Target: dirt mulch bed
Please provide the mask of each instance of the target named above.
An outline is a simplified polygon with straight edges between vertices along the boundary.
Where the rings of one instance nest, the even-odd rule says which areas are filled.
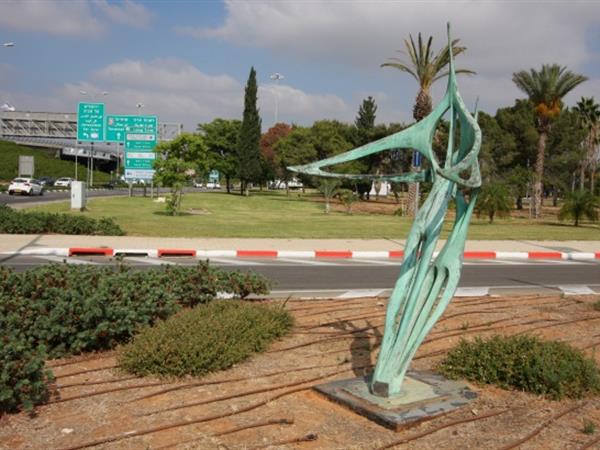
[[[314,384],[361,375],[372,369],[381,337],[386,300],[369,298],[352,300],[294,301],[287,303],[298,321],[293,333],[267,351],[230,370],[203,378],[172,382],[150,378],[137,378],[117,370],[112,352],[49,362],[57,378],[57,392],[51,403],[38,408],[37,416],[32,418],[23,413],[0,417],[0,449],[164,449],[168,448],[211,449],[374,449],[387,448],[430,449],[571,449],[600,448],[599,429],[593,434],[583,434],[583,420],[592,420],[600,429],[600,396],[583,400],[550,401],[533,395],[486,386],[472,385],[480,397],[469,405],[450,414],[397,433],[377,425],[325,399],[310,389]],[[599,297],[528,296],[524,297],[491,297],[455,299],[420,349],[413,363],[414,369],[433,369],[447,351],[461,338],[498,333],[511,334],[533,333],[544,338],[567,341],[599,360],[600,356],[600,313],[590,307]]]

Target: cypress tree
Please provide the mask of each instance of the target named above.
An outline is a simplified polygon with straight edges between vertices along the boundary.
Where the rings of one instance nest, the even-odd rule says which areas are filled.
[[[375,100],[371,95],[366,100],[365,98],[359,108],[358,114],[355,120],[355,124],[357,128],[364,130],[368,130],[374,128],[376,115],[377,107]]]
[[[261,119],[256,105],[257,101],[257,91],[256,72],[252,66],[245,89],[244,112],[238,140],[238,159],[239,169],[238,173],[241,183],[241,193],[244,195],[249,195],[249,183],[259,181],[261,174],[261,157],[259,144],[261,135]]]

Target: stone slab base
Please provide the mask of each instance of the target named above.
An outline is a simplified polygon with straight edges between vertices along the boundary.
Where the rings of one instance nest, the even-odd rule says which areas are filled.
[[[409,371],[405,378],[401,394],[391,397],[382,397],[371,394],[369,390],[370,377],[362,377],[336,381],[315,386],[315,390],[336,402],[379,424],[396,431],[403,429],[448,413],[465,405],[477,397],[476,393],[463,383],[446,379],[439,375],[426,371]]]

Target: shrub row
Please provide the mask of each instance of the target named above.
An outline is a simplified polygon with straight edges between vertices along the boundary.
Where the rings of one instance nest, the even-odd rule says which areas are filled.
[[[14,409],[16,403],[28,407],[27,398],[16,391],[17,383],[26,382],[37,386],[37,382],[46,379],[43,373],[43,364],[37,364],[47,357],[57,357],[89,351],[113,348],[117,344],[128,340],[141,327],[169,317],[185,306],[193,306],[211,301],[219,292],[227,292],[241,298],[251,294],[268,294],[268,282],[261,276],[236,272],[227,272],[212,268],[205,263],[194,266],[165,266],[158,270],[134,271],[122,265],[117,268],[52,264],[20,273],[0,266],[0,343],[0,361],[6,361],[0,368],[0,410]],[[25,358],[20,361],[12,349],[12,345],[27,349],[31,364]],[[33,390],[34,403],[43,401],[43,392],[37,388]],[[9,364],[12,361],[17,365],[12,370]],[[10,397],[8,391],[14,392]]]
[[[107,218],[95,219],[83,216],[66,214],[29,211],[18,211],[13,209],[6,205],[0,205],[0,233],[19,234],[29,234],[54,233],[76,235],[84,234],[87,235],[110,235],[119,236],[125,234],[118,224],[116,224],[112,218]]]
[[[451,378],[463,378],[477,382],[496,385],[502,388],[513,388],[546,396],[557,401],[563,397],[580,398],[587,394],[600,392],[600,370],[595,360],[588,358],[580,351],[563,342],[553,341],[543,341],[536,337],[526,336],[495,336],[486,340],[478,337],[471,341],[462,340],[459,345],[450,351],[447,357],[439,366],[440,371]]]
[[[186,375],[199,376],[210,372],[228,368],[245,359],[253,353],[264,351],[273,340],[285,334],[292,327],[293,321],[291,315],[280,307],[272,307],[236,301],[224,301],[220,300],[184,311],[152,327],[147,327],[134,337],[133,341],[119,349],[118,361],[121,368],[140,376],[150,375],[182,377]]]

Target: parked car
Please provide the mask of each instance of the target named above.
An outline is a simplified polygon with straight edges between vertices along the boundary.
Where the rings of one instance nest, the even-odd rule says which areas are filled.
[[[37,180],[30,178],[19,177],[14,179],[9,185],[8,190],[9,195],[12,195],[16,193],[22,194],[33,195],[43,195],[43,186]]]
[[[54,186],[59,187],[70,187],[73,180],[72,178],[66,177],[62,177],[60,178],[59,178],[55,181]]]
[[[197,188],[201,188],[203,187],[203,183],[198,181],[194,181],[193,183],[193,187]]]
[[[53,186],[55,181],[52,177],[46,176],[41,176],[43,177],[38,177],[37,179],[43,187],[44,186]]]
[[[217,182],[207,182],[206,187],[208,189],[220,189],[221,187],[219,183]]]

